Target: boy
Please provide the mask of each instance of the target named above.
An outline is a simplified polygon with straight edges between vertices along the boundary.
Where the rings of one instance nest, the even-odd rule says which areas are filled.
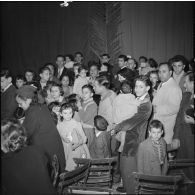
[[[158,120],[152,120],[149,125],[149,136],[145,141],[141,142],[138,149],[137,160],[137,171],[143,174],[154,175],[166,175],[168,167],[167,160],[166,147],[166,143],[164,139],[162,138],[163,132],[163,124]]]
[[[90,154],[91,158],[95,159],[98,158],[107,158],[111,157],[110,140],[110,134],[106,131],[108,126],[108,123],[105,118],[99,115],[97,115],[96,117],[95,115],[94,121],[95,131],[95,135],[92,143],[89,147]]]
[[[25,77],[22,75],[17,75],[16,78],[16,86],[18,90],[21,86],[22,87],[25,83]]]

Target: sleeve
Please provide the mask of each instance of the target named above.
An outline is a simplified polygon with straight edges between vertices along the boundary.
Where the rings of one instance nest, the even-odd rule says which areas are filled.
[[[85,135],[84,131],[83,131],[81,123],[77,122],[77,124],[76,128],[77,132],[80,136],[82,139],[82,143],[86,143],[87,139],[87,137]]]
[[[138,172],[143,174],[144,172],[143,163],[144,165],[144,147],[142,143],[140,143],[138,148],[137,159],[137,168]]]
[[[172,88],[171,90],[167,91],[167,95],[166,102],[165,104],[158,105],[156,108],[156,113],[157,111],[158,115],[167,115],[165,116],[177,114],[179,110],[182,97],[182,93],[180,88]]]
[[[142,123],[144,121],[145,121],[148,116],[149,108],[148,102],[141,104],[139,108],[138,107],[138,111],[132,118],[128,119],[125,120],[116,126],[115,129],[116,133],[120,131],[126,131],[131,130]]]

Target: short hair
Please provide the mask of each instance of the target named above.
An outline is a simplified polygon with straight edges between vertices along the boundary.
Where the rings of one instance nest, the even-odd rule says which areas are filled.
[[[86,70],[87,72],[87,68],[84,66],[80,66],[78,70],[79,74],[82,70]]]
[[[158,75],[158,70],[153,70],[149,72],[148,75],[151,76],[149,75],[154,74]]]
[[[82,89],[82,90],[86,88],[89,89],[90,92],[94,94],[95,93],[92,85],[88,84],[87,84],[83,86]]]
[[[35,72],[31,69],[27,69],[25,72],[25,73],[28,72],[32,73],[34,78],[35,75]]]
[[[127,94],[132,92],[132,83],[131,83],[128,81],[123,81],[121,85],[121,89],[119,89],[123,92],[121,93]]]
[[[54,82],[54,84],[53,82],[50,89],[50,91],[52,87],[57,87],[59,89],[61,97],[62,95],[63,97],[64,93],[63,89],[61,85]]]
[[[94,118],[94,126],[95,126],[97,130],[102,131],[106,131],[108,126],[109,125],[107,121],[104,117],[100,115],[96,115]]]
[[[1,77],[9,78],[10,76],[12,79],[12,75],[10,70],[8,69],[4,69],[2,70],[1,71]]]
[[[119,55],[118,58],[122,58],[125,62],[126,61],[128,60],[127,56],[122,54],[123,55]]]
[[[108,71],[111,71],[111,65],[109,63],[106,62],[102,64],[108,68]]]
[[[125,68],[121,69],[116,73],[119,74],[127,80],[131,82],[135,79],[135,72],[132,70],[128,68]]]
[[[109,54],[107,53],[105,53],[101,55],[101,57],[106,56],[109,58],[110,58]]]
[[[141,56],[140,55],[139,60],[142,59],[144,59],[146,63],[148,61],[147,57],[143,56]]]
[[[110,83],[106,75],[101,75],[97,77],[96,78],[95,80],[101,85],[108,89],[110,85]]]
[[[52,109],[57,106],[61,107],[60,106],[60,103],[56,101],[49,103],[48,108],[52,113]]]
[[[150,87],[150,89],[152,85],[150,80],[148,76],[144,75],[142,75],[138,76],[135,80],[135,82],[138,81],[143,81],[141,82],[145,83],[145,85]]]
[[[19,74],[20,75],[17,75],[15,80],[21,80],[26,81],[25,77],[23,75]]]
[[[170,61],[168,62],[163,62],[159,64],[159,68],[164,65],[168,65],[167,66],[169,70],[170,71],[174,70],[173,69],[171,64]]]
[[[88,62],[88,66],[89,70],[92,66],[96,66],[99,71],[100,67],[98,63],[94,61],[90,61]]]
[[[152,128],[154,128],[161,129],[163,132],[164,128],[163,130],[163,125],[161,121],[157,120],[152,120],[149,124],[149,130],[150,132]]]
[[[65,58],[67,57],[72,61],[74,61],[74,56],[71,54],[67,54],[66,53]]]
[[[76,111],[74,108],[73,104],[69,102],[65,102],[67,103],[63,103],[60,108],[60,112],[64,111],[62,110],[70,109],[71,108],[74,116],[74,112]]]
[[[18,120],[24,118],[25,116],[25,112],[21,107],[17,107],[14,113],[14,117]]]
[[[65,59],[64,55],[60,55],[62,54],[56,56],[56,61],[58,57],[59,59],[59,57],[64,59],[62,60],[66,60]]]
[[[149,65],[151,66],[149,67],[156,68],[158,67],[158,63],[152,58],[149,58],[148,61]]]
[[[190,82],[194,82],[194,72],[190,71],[186,73],[185,76],[188,76]]]
[[[46,70],[48,70],[50,74],[50,69],[46,66],[44,66],[40,68],[39,73],[40,74],[41,74]]]
[[[15,152],[20,151],[23,147],[27,146],[27,134],[25,128],[16,120],[8,119],[2,122],[1,128],[3,126],[5,127],[2,133],[4,140],[7,139],[6,143],[5,144],[6,149],[10,152]]]
[[[82,52],[77,51],[76,53],[75,51],[75,57],[77,54],[81,55],[82,58],[83,56]]]

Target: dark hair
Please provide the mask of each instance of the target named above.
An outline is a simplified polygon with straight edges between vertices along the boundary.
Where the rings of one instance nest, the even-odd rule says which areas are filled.
[[[151,89],[151,82],[148,76],[144,75],[142,75],[138,76],[135,80],[135,82],[138,81],[143,81],[141,82],[145,83],[145,85],[150,87]]]
[[[94,117],[94,126],[95,126],[97,130],[102,131],[106,131],[108,126],[109,125],[107,121],[103,116],[97,115]]]
[[[131,57],[132,58],[128,57],[127,58],[127,62],[129,60],[133,60],[135,65],[136,65],[135,68],[136,70],[138,66],[137,60],[136,62],[136,59]]]
[[[146,63],[148,60],[145,56],[141,56],[140,55],[139,60],[142,59],[144,59]]]
[[[75,57],[77,54],[81,55],[82,58],[83,56],[84,55],[80,52],[75,52]]]
[[[35,71],[34,71],[31,69],[27,69],[25,72],[25,74],[28,72],[32,73],[33,76],[32,81],[36,80],[36,75]]]
[[[149,124],[149,131],[151,131],[151,128],[157,128],[162,130],[163,132],[164,128],[163,130],[163,125],[161,121],[157,120],[152,120]]]
[[[121,58],[125,61],[129,60],[128,59],[126,55],[119,55],[118,58]]]
[[[151,66],[149,67],[156,68],[158,67],[158,63],[152,58],[149,58],[148,61],[149,65]]]
[[[67,57],[72,61],[74,61],[74,56],[71,54],[67,54],[66,53],[65,58]]]
[[[101,75],[97,77],[96,78],[95,80],[101,85],[108,89],[110,85],[110,83],[108,79],[105,75]]]
[[[183,64],[184,66],[185,64],[184,70],[186,73],[189,69],[189,62],[186,58],[185,56],[181,55],[175,55],[174,57],[170,59],[172,63],[171,64],[175,63],[173,62],[177,62],[181,61]]]
[[[149,78],[151,74],[157,74],[158,76],[158,70],[153,70],[149,72],[148,74]]]
[[[80,100],[80,97],[76,94],[72,94],[67,97],[67,102],[71,104],[75,112],[76,110],[78,113],[78,105],[77,107],[78,97]]]
[[[186,73],[185,76],[188,76],[190,82],[194,82],[194,72],[190,71]]]
[[[94,94],[95,93],[92,85],[88,84],[87,84],[83,86],[82,89],[82,90],[86,88],[89,89],[90,92]]]
[[[103,63],[102,65],[106,66],[108,70],[109,73],[111,70],[111,65],[108,63]]]
[[[9,139],[5,145],[6,149],[9,151],[16,152],[20,150],[26,146],[27,146],[27,136],[26,132],[24,128],[17,120],[8,119],[4,121],[2,121],[1,127],[3,126],[5,127],[2,133],[2,136],[6,139],[10,138]]]
[[[25,77],[23,75],[19,74],[20,75],[17,75],[15,80],[21,80],[26,81]]]
[[[62,87],[60,87],[62,86],[54,82],[51,87],[50,89],[53,87],[58,87],[59,91],[60,91],[60,95],[63,96],[64,92]]]
[[[69,85],[70,83],[70,77],[67,73],[62,76],[60,81],[63,81],[61,80],[65,77],[68,77],[69,81]]]
[[[167,66],[169,70],[170,71],[174,70],[172,69],[172,65],[171,65],[170,61],[168,62],[163,62],[159,64],[159,68],[164,65],[168,65]]]
[[[88,66],[89,70],[92,66],[96,66],[99,71],[100,67],[98,63],[94,61],[90,61],[88,62]]]
[[[60,112],[64,111],[63,110],[71,108],[73,113],[73,116],[75,111],[75,110],[72,103],[68,102],[69,103],[63,103],[60,108]]]
[[[41,67],[39,71],[39,74],[41,74],[46,70],[48,70],[50,74],[50,69],[48,67],[44,66],[45,67]]]
[[[59,58],[63,58],[64,61],[65,59],[64,55],[60,55],[62,54],[58,55],[57,54],[56,61],[58,57]]]
[[[121,88],[119,89],[123,92],[122,93],[126,94],[131,93],[133,88],[132,87],[132,83],[131,83],[127,81],[123,81],[121,84]]]
[[[52,109],[57,106],[61,107],[60,106],[60,103],[56,101],[55,101],[53,102],[52,102],[48,104],[48,108],[50,111],[51,113],[52,111]]]
[[[120,69],[117,74],[118,75],[119,74],[123,77],[130,82],[133,82],[134,78],[135,80],[135,75],[134,71],[130,70],[132,69],[126,68],[122,68],[124,69]]]
[[[106,56],[109,58],[110,58],[109,54],[105,53],[101,55],[101,57]]]
[[[14,113],[14,117],[18,120],[24,118],[25,116],[25,112],[21,107],[17,107]]]
[[[8,69],[4,69],[2,70],[1,71],[1,77],[10,78],[8,77],[12,78],[12,75],[10,70]]]
[[[79,74],[82,70],[86,70],[87,72],[87,68],[84,66],[80,66],[78,70]]]

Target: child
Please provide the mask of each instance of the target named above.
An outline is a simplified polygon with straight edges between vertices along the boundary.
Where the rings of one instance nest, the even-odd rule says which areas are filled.
[[[73,159],[74,158],[90,158],[88,147],[87,148],[86,142],[87,140],[82,128],[81,123],[78,122],[73,119],[73,116],[74,112],[70,104],[66,103],[61,106],[60,112],[63,119],[62,122],[58,122],[57,128],[62,139],[63,144],[64,148],[66,162],[66,166],[65,170],[69,171],[74,170],[74,169],[76,165]]]
[[[24,85],[25,83],[25,77],[22,75],[17,75],[16,78],[16,86],[18,89]]]
[[[138,150],[137,159],[138,167],[138,172],[143,173],[141,174],[158,175],[166,175],[168,167],[167,160],[167,156],[166,152],[167,152],[165,140],[162,138],[163,132],[163,124],[158,120],[152,120],[149,125],[149,137],[144,141],[140,143]]]
[[[86,85],[87,83],[88,85],[88,80],[86,75],[87,71],[85,67],[81,66],[83,67],[80,67],[78,71],[79,73],[79,77],[75,80],[73,88],[73,93],[78,94],[81,98],[82,96],[82,86]]]
[[[94,91],[92,86],[90,85],[84,85],[82,88],[82,98],[83,100],[82,107],[79,111],[79,114],[82,124],[85,134],[86,135],[88,139],[87,144],[88,148],[90,146],[93,140],[94,136],[94,118],[97,114],[97,104],[94,102],[93,97]]]
[[[140,103],[139,102],[132,93],[132,89],[131,85],[128,81],[124,81],[121,85],[121,92],[114,100],[113,107],[113,111],[114,123],[117,124],[121,123],[122,121],[132,117],[136,112],[137,114],[137,107],[138,107]],[[121,142],[120,146],[118,150],[120,152],[122,152],[125,141],[125,131],[120,131],[116,136],[115,138],[119,141]]]
[[[70,95],[71,93],[72,95],[73,90],[72,86],[68,85],[70,84],[70,80],[68,75],[63,75],[65,76],[62,76],[61,82],[63,91],[64,93],[64,97],[66,97]]]
[[[60,103],[56,101],[52,102],[48,105],[48,107],[51,113],[53,119],[56,125],[57,125],[57,124],[60,120]]]
[[[95,131],[95,135],[92,143],[89,149],[90,149],[90,152],[91,158],[95,159],[98,158],[107,158],[111,157],[110,141],[111,139],[110,135],[107,131],[108,123],[105,118],[99,115],[97,115],[96,117],[95,115],[94,121]]]

